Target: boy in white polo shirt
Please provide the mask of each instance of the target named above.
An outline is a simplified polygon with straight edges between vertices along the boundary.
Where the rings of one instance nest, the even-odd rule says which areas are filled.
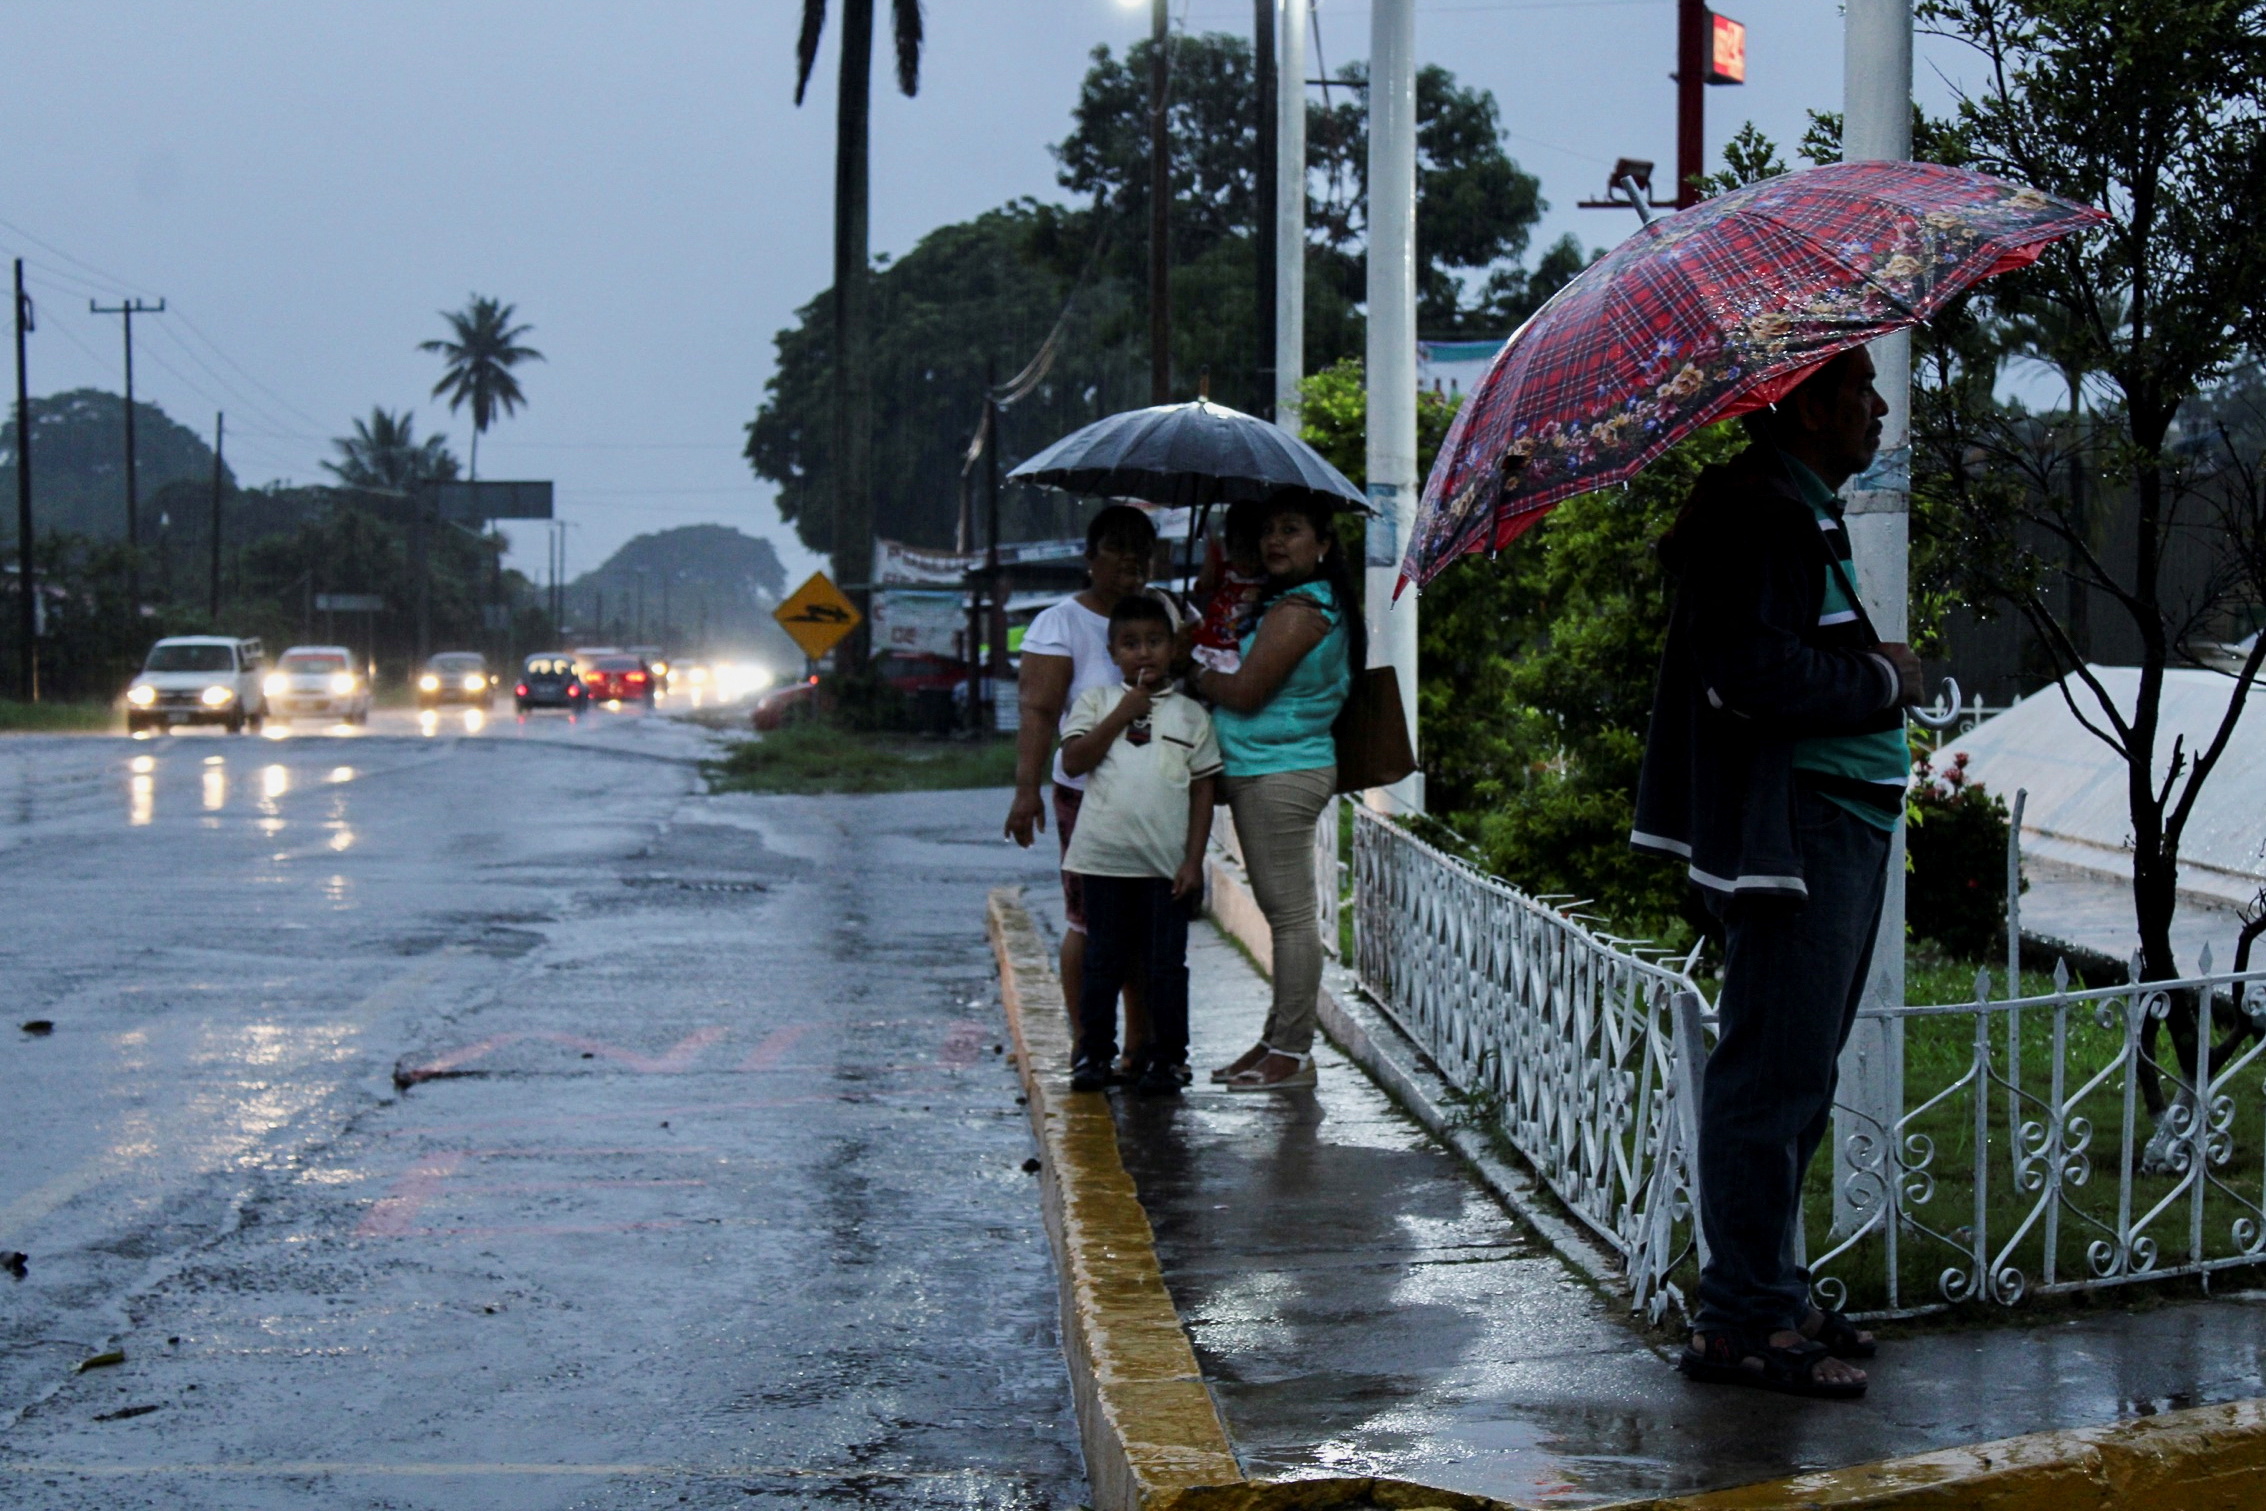
[[[1141,593],[1121,600],[1110,614],[1108,646],[1123,679],[1119,686],[1092,688],[1078,698],[1063,726],[1062,764],[1066,774],[1091,776],[1063,868],[1083,878],[1087,940],[1071,1089],[1088,1092],[1106,1088],[1116,1051],[1116,1001],[1128,977],[1146,982],[1150,1036],[1136,1071],[1135,1090],[1142,1095],[1178,1095],[1188,1044],[1187,928],[1203,886],[1203,857],[1212,820],[1214,789],[1223,764],[1209,714],[1192,698],[1174,689],[1168,672],[1174,649],[1173,624],[1161,600]]]

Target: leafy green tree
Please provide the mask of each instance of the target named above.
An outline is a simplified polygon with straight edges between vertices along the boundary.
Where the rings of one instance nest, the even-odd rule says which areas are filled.
[[[1529,281],[1513,266],[1528,248],[1533,227],[1547,208],[1537,181],[1504,152],[1499,107],[1491,92],[1458,85],[1453,73],[1435,63],[1420,67],[1416,76],[1418,316],[1420,330],[1434,336],[1508,334],[1499,305],[1522,301]],[[1348,253],[1365,233],[1368,154],[1365,62],[1342,66],[1338,75],[1351,85],[1347,102],[1311,107],[1310,153],[1330,188],[1314,218],[1331,248]],[[1585,262],[1577,243],[1567,236],[1546,253],[1545,295]],[[1476,299],[1469,285],[1474,275],[1481,279]]]
[[[323,467],[348,487],[392,494],[405,493],[423,483],[453,480],[459,473],[458,463],[440,434],[417,440],[414,418],[408,411],[391,412],[375,406],[368,420],[353,420],[353,434],[332,440],[339,458],[322,462]]]
[[[123,401],[119,395],[94,389],[77,389],[31,400],[35,531],[42,536],[50,530],[103,538],[124,536]],[[136,400],[137,470],[145,502],[176,481],[210,487],[213,458],[209,442],[146,400]],[[0,432],[0,498],[8,502],[0,512],[0,539],[14,540],[17,438],[12,404]]]
[[[2266,4],[2258,0],[1921,0],[1920,18],[1979,53],[1981,85],[1959,97],[1944,156],[2108,211],[2105,230],[2059,242],[1997,295],[2000,316],[2051,310],[2053,360],[2099,394],[2089,413],[2049,427],[1997,400],[1993,378],[2007,338],[1938,350],[1920,408],[1919,523],[1942,538],[1944,563],[1969,598],[2006,603],[2033,630],[2081,721],[2125,763],[2135,910],[2145,974],[2158,980],[2178,974],[2170,942],[2183,833],[2235,730],[2266,656],[2264,636],[2242,658],[2223,719],[2197,749],[2160,729],[2166,669],[2213,662],[2219,641],[2255,620],[2266,599],[2266,500],[2256,454],[2186,420],[2206,418],[2198,399],[2259,355],[2266,330],[2266,228],[2253,211],[2266,189]],[[2114,707],[2059,608],[2068,582],[2128,621],[2140,649],[2135,703]],[[2127,500],[2129,524],[2104,544],[2072,467]],[[2181,573],[2180,556],[2208,552],[2209,571]]]
[[[474,294],[463,311],[441,313],[451,330],[450,337],[421,342],[419,350],[444,356],[447,365],[443,376],[432,391],[434,397],[447,397],[451,414],[469,402],[474,428],[470,457],[470,476],[477,479],[477,449],[480,438],[498,416],[508,417],[524,404],[524,395],[512,369],[525,361],[544,361],[543,353],[518,342],[534,328],[528,324],[512,325],[515,306]]]

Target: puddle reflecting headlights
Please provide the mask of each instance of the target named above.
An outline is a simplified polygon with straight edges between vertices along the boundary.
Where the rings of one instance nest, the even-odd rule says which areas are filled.
[[[286,696],[290,690],[289,678],[280,673],[268,676],[263,683],[263,690],[270,698]]]
[[[356,684],[355,677],[350,673],[341,672],[333,674],[329,681],[329,690],[335,696],[349,696],[355,691]]]
[[[150,707],[157,701],[157,692],[155,688],[146,684],[136,684],[128,690],[126,697],[129,704],[138,707]]]
[[[205,706],[212,707],[224,706],[234,700],[235,694],[231,688],[220,685],[214,685],[204,688],[200,695],[200,700]]]

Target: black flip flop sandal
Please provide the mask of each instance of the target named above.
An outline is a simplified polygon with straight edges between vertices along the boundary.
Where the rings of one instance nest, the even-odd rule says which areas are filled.
[[[1772,1345],[1765,1334],[1741,1338],[1725,1331],[1709,1335],[1704,1351],[1685,1346],[1676,1366],[1685,1377],[1699,1383],[1735,1385],[1818,1399],[1851,1400],[1863,1397],[1868,1384],[1818,1380],[1816,1367],[1831,1356],[1822,1344],[1807,1341],[1795,1346]]]
[[[1818,1315],[1823,1319],[1814,1333],[1805,1332],[1812,1340],[1825,1348],[1832,1357],[1843,1360],[1873,1359],[1878,1353],[1876,1342],[1864,1338],[1861,1331],[1842,1312],[1832,1309],[1818,1309]]]

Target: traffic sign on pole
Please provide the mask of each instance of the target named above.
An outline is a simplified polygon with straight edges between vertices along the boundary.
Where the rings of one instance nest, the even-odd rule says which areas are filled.
[[[812,661],[823,656],[856,628],[863,618],[857,609],[823,572],[815,573],[772,613],[773,617]]]

